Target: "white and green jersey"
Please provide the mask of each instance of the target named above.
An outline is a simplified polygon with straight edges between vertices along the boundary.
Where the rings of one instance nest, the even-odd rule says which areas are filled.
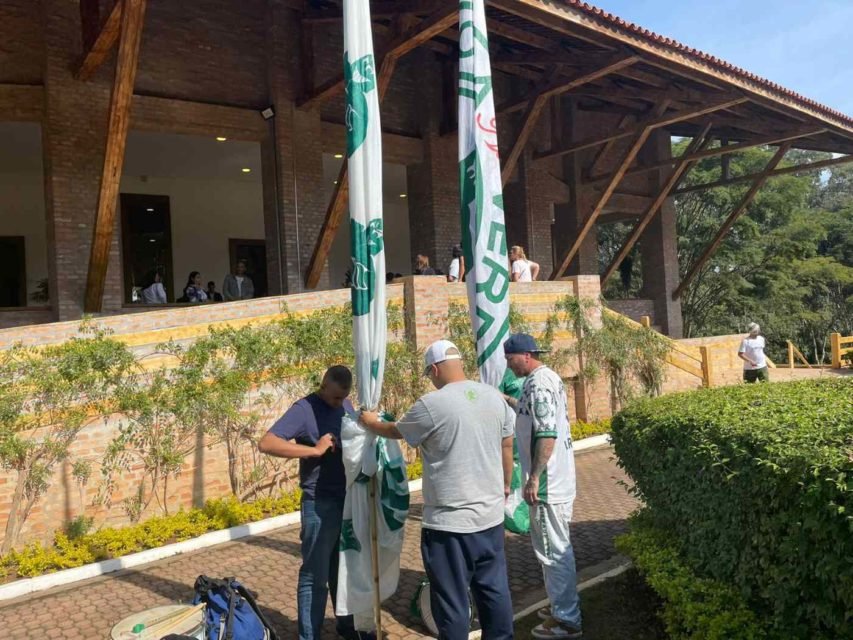
[[[560,504],[574,501],[576,491],[575,468],[567,408],[566,393],[562,380],[554,371],[543,365],[527,376],[517,410],[516,433],[519,457],[525,480],[529,477],[536,443],[539,438],[555,438],[555,445],[552,455],[539,479],[539,501],[548,504]]]

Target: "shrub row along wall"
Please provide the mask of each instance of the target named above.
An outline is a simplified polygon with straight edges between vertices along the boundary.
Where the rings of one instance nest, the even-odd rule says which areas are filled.
[[[158,353],[158,345],[171,341],[184,349],[207,335],[210,329],[239,329],[283,320],[282,304],[297,318],[346,304],[350,290],[341,289],[242,302],[169,308],[149,312],[97,318],[97,325],[110,332],[112,337],[127,346],[150,374],[176,363],[175,355]],[[94,518],[95,524],[123,524],[129,520],[123,501],[132,499],[145,473],[142,464],[131,464],[112,482],[108,501],[95,507],[92,502],[101,492],[98,467],[110,442],[114,440],[125,416],[119,414],[89,420],[69,445],[67,459],[52,466],[45,491],[38,497],[21,530],[19,540],[49,539],[54,528],[81,515]],[[448,284],[442,277],[408,277],[388,287],[388,302],[403,310],[405,334],[420,350],[433,340],[447,335],[450,304],[467,306],[464,285]],[[165,502],[171,510],[229,494],[228,460],[231,456],[226,447],[208,434],[191,443],[193,451],[175,469],[176,473],[169,477]],[[596,300],[600,294],[597,277],[583,276],[558,282],[510,283],[510,296],[515,310],[533,334],[542,335],[548,317],[556,302],[568,295]],[[0,331],[0,350],[20,343],[40,349],[67,341],[79,334],[80,322],[66,322]],[[576,384],[573,391],[572,418],[591,420],[610,416],[610,392],[605,380],[586,389]],[[270,389],[261,385],[253,393],[264,397],[263,407],[243,407],[255,414],[258,432],[268,427],[307,386],[304,374],[289,392],[270,394]],[[13,469],[0,470],[0,534],[6,528],[15,495],[18,473]],[[554,332],[554,347],[569,347],[575,338],[564,327]],[[292,482],[293,464],[280,464],[272,470],[285,486]],[[239,461],[250,470],[257,463],[244,448]],[[89,474],[81,473],[77,461],[92,463]],[[340,359],[352,358],[347,347],[342,345]],[[317,350],[309,344],[299,347],[302,352]],[[153,502],[148,511],[158,509]],[[669,375],[678,374],[671,366]],[[566,373],[572,374],[571,362]]]
[[[613,418],[612,429],[617,455],[647,507],[647,516],[655,529],[671,533],[688,564],[700,575],[733,585],[766,623],[774,637],[821,639],[853,637],[853,499],[853,379],[828,378],[814,381],[732,387],[662,397],[637,403]]]

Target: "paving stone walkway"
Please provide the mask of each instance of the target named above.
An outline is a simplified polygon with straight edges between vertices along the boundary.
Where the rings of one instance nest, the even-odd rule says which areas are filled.
[[[259,593],[259,602],[283,639],[296,638],[296,586],[299,563],[299,530],[297,525],[157,562],[138,569],[123,571],[0,605],[0,626],[8,640],[35,640],[59,638],[70,640],[105,640],[115,622],[135,611],[190,599],[195,578],[200,574],[220,577],[233,574]],[[598,563],[614,555],[613,538],[624,530],[626,517],[637,505],[619,482],[627,479],[614,463],[612,449],[605,447],[577,453],[578,495],[574,512],[572,533],[579,570]],[[424,636],[426,629],[410,614],[410,602],[424,574],[419,550],[420,494],[415,494],[407,527],[398,593],[384,605],[384,622],[389,640],[412,640]],[[527,537],[507,533],[506,547],[514,608],[519,610],[543,597],[542,577]],[[327,618],[325,638],[335,638],[333,623]]]

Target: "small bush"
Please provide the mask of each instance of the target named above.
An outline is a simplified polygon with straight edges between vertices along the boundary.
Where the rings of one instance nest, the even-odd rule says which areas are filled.
[[[808,640],[853,637],[853,503],[853,379],[825,378],[812,381],[741,386],[672,395],[638,402],[617,415],[612,422],[612,436],[620,464],[634,480],[636,493],[648,506],[648,518],[657,529],[671,533],[681,555],[701,575],[733,586],[773,631]]]
[[[585,422],[580,420],[576,421],[571,424],[571,436],[573,441],[577,441],[586,438],[609,433],[611,428],[611,421],[609,418],[591,422]]]
[[[668,536],[645,523],[642,515],[631,520],[631,532],[616,539],[617,548],[630,557],[647,582],[665,603],[661,616],[669,637],[675,640],[701,639],[714,640],[769,640],[772,636],[768,636],[753,613],[735,588],[720,581],[697,576],[680,557],[676,545]]]
[[[264,497],[251,502],[241,503],[232,497],[207,501],[202,508],[179,512],[169,516],[159,516],[126,528],[107,528],[95,532],[72,537],[63,532],[56,532],[52,546],[46,547],[39,543],[34,543],[0,558],[0,565],[7,574],[13,572],[21,577],[30,577],[129,554],[200,536],[205,533],[296,511],[300,508],[301,491],[297,490],[276,498]],[[83,523],[86,519],[81,517],[73,521]]]

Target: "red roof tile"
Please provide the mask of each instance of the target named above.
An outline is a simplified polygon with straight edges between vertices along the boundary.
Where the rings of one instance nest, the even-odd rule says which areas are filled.
[[[635,35],[643,37],[654,43],[664,45],[675,51],[689,55],[702,62],[711,64],[721,69],[738,75],[747,80],[761,85],[766,88],[789,97],[811,108],[844,122],[849,126],[853,126],[853,118],[841,112],[801,95],[782,86],[743,69],[714,56],[683,44],[673,39],[655,33],[581,0],[561,0],[566,4],[597,18],[619,27]]]

